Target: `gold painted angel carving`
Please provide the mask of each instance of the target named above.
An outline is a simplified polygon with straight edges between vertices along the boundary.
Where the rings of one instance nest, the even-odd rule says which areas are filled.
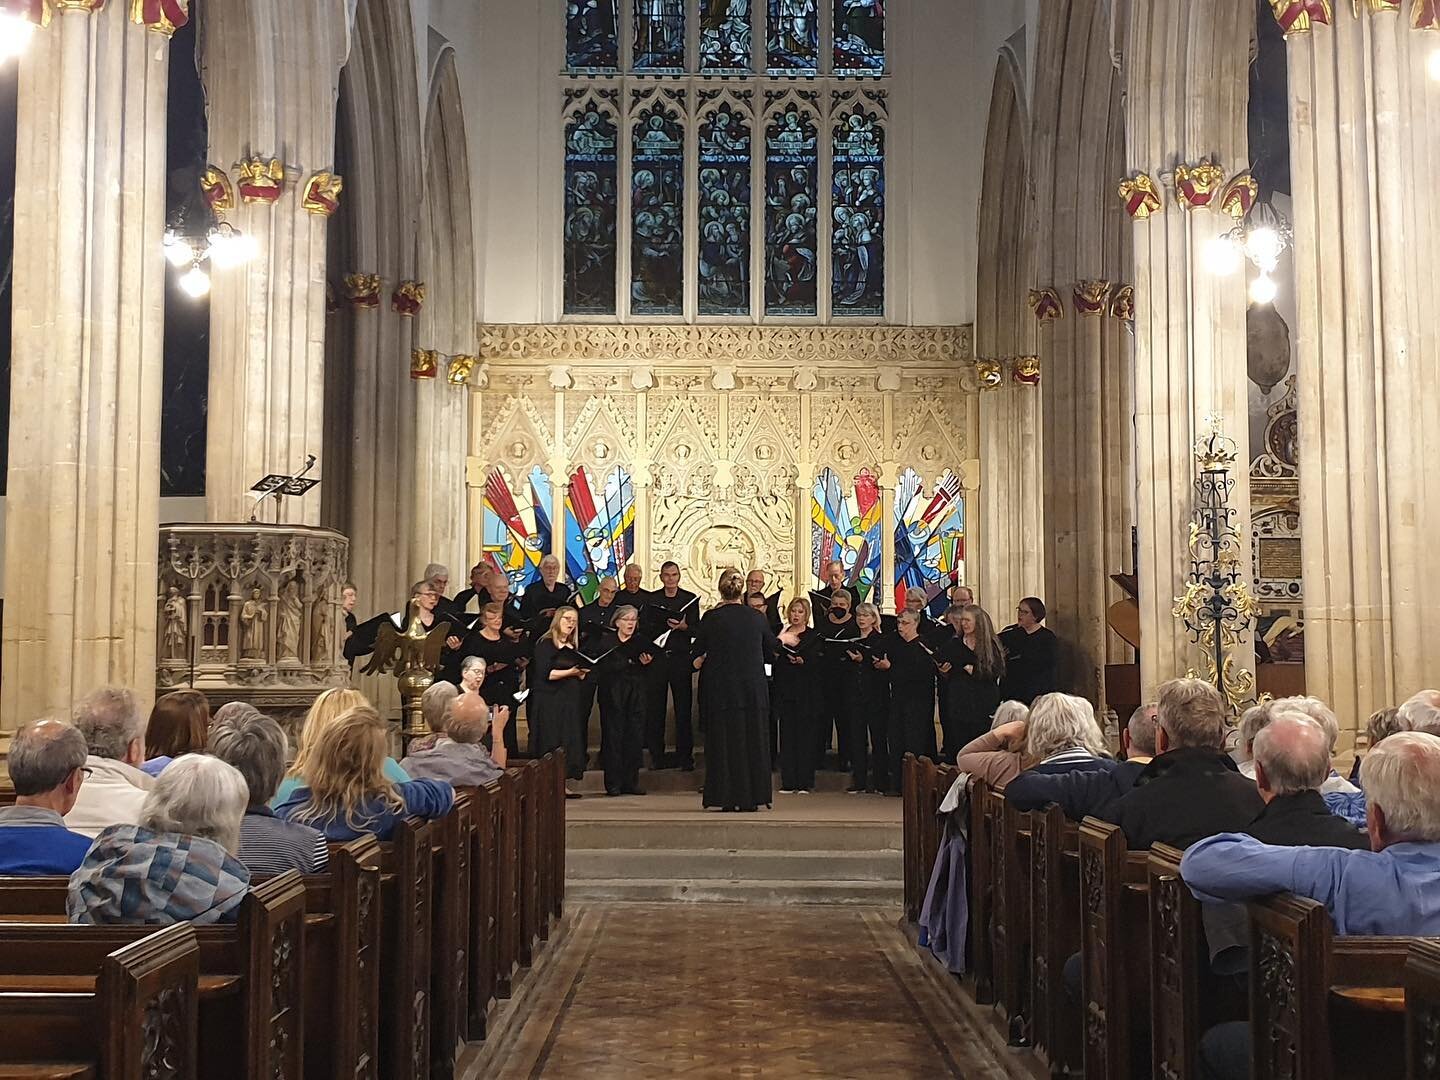
[[[401,633],[388,618],[378,628],[375,647],[368,665],[361,674],[392,673],[403,680],[407,673],[423,671],[431,675],[439,667],[442,650],[449,632],[449,622],[437,620],[427,632],[420,619],[419,596],[410,601],[407,628]]]

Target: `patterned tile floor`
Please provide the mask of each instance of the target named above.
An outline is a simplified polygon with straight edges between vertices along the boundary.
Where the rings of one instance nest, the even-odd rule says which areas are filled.
[[[895,910],[733,905],[593,905],[571,907],[571,927],[535,989],[535,1006],[498,1075],[505,1080],[638,1080],[652,1078],[891,1078],[997,1080],[1006,1076],[965,1016],[924,978],[917,958],[895,927]]]

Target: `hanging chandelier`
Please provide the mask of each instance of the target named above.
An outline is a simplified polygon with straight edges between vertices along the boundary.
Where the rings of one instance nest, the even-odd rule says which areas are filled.
[[[1281,255],[1293,245],[1294,233],[1289,221],[1273,204],[1268,196],[1256,202],[1247,216],[1228,231],[1212,239],[1206,246],[1205,261],[1209,270],[1217,275],[1228,276],[1238,272],[1249,262],[1256,271],[1249,284],[1249,297],[1254,304],[1271,304],[1279,293],[1274,274]]]

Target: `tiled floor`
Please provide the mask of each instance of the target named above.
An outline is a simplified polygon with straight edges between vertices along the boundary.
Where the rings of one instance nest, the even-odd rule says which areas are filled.
[[[1005,1076],[965,1017],[925,979],[916,957],[896,928],[894,910],[736,905],[595,905],[572,907],[570,928],[535,989],[535,1006],[499,1073],[503,1080],[634,1080],[679,1077],[706,1080],[737,1077],[996,1080]]]

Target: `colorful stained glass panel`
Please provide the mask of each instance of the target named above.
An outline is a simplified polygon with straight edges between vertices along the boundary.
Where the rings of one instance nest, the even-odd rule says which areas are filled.
[[[619,37],[617,11],[614,0],[566,0],[566,17],[567,69],[573,72],[615,72],[619,66]]]
[[[750,0],[700,0],[699,15],[699,57],[701,70],[707,73],[748,73],[751,68],[751,48],[752,36]]]
[[[833,127],[832,218],[831,270],[833,315],[878,317],[884,315],[884,240],[885,206],[884,132],[875,112],[867,112],[858,104]]]
[[[513,591],[520,592],[539,577],[539,562],[551,549],[551,487],[548,476],[537,465],[528,478],[528,503],[523,499],[517,501],[500,470],[492,470],[487,478],[482,515],[483,558],[507,574]]]
[[[833,72],[839,76],[878,75],[885,71],[885,21],[884,0],[834,0],[833,15]]]
[[[597,488],[588,470],[581,465],[571,477],[566,504],[565,558],[568,578],[587,604],[597,595],[600,581],[606,577],[618,577],[634,552],[635,497],[631,476],[624,470],[618,468],[612,471],[602,488]]]
[[[750,172],[751,130],[746,118],[726,104],[706,114],[699,130],[699,255],[698,308],[701,315],[744,315],[750,312],[751,190]]]
[[[812,573],[818,586],[824,568],[831,562],[839,560],[845,567],[846,582],[856,588],[863,599],[875,601],[881,562],[881,504],[877,479],[869,470],[862,470],[850,486],[844,486],[838,474],[827,467],[817,478],[812,494]]]
[[[767,43],[767,72],[774,75],[816,74],[818,70],[819,44],[818,10],[816,0],[768,0]]]
[[[811,115],[795,106],[773,114],[766,128],[765,195],[766,315],[813,316],[817,314],[818,204],[817,195],[817,131]]]
[[[913,469],[907,469],[901,477],[896,491],[894,533],[895,559],[895,602],[897,609],[903,607],[905,594],[912,589],[924,589],[928,605],[943,610],[947,588],[965,579],[965,539],[964,506],[959,479],[947,469],[931,493],[927,494],[922,480]]]
[[[651,73],[683,73],[685,68],[685,17],[684,0],[635,0],[633,70]]]
[[[659,102],[641,111],[632,129],[632,162],[631,313],[639,315],[679,315],[683,313],[683,227],[684,169],[683,132],[678,113]]]
[[[564,309],[567,314],[615,314],[616,298],[618,167],[617,128],[609,114],[592,105],[574,112],[566,128],[564,252],[565,256]]]

